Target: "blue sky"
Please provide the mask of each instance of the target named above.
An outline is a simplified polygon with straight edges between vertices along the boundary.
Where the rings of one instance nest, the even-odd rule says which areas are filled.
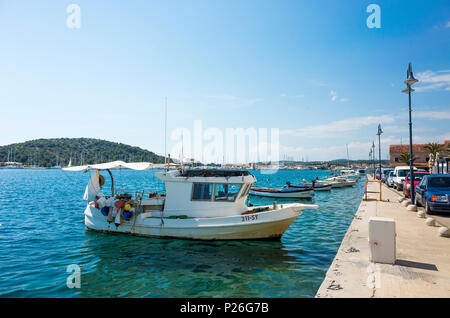
[[[367,159],[371,141],[375,140],[378,123],[383,124],[382,157],[386,158],[389,143],[408,143],[408,97],[402,93],[408,62],[412,62],[414,74],[420,79],[413,97],[414,143],[450,140],[450,6],[448,1],[238,1],[0,1],[0,103],[2,118],[0,129],[0,145],[40,138],[71,137],[93,137],[130,144],[164,154],[164,99],[168,99],[168,133],[181,126],[192,130],[194,120],[202,120],[204,127],[229,128],[280,128],[280,155],[296,159],[327,160],[346,157],[346,143],[352,159]],[[67,8],[73,2],[81,7],[81,29],[70,29],[66,26]],[[381,29],[368,29],[366,7],[373,2],[381,7]]]

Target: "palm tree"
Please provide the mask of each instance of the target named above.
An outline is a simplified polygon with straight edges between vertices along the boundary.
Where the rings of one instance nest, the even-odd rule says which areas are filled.
[[[410,157],[410,153],[408,152],[405,152],[401,153],[399,157],[399,161],[405,163],[407,165],[409,165]],[[413,157],[413,161],[417,158]]]
[[[424,147],[425,150],[429,151],[430,154],[429,165],[430,168],[434,166],[435,160],[436,160],[439,153],[440,152],[444,151],[444,149],[443,145],[433,142],[431,143],[429,143],[426,145]]]
[[[430,151],[428,152],[434,156],[436,156],[437,153],[440,152],[444,151],[444,146],[438,143],[432,142],[433,143],[429,143],[426,145],[424,147],[425,150]]]

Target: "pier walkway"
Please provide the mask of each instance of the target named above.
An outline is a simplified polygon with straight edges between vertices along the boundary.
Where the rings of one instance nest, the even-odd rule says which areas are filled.
[[[362,201],[360,206],[322,283],[316,295],[317,298],[351,297],[358,298],[409,297],[450,297],[450,238],[439,236],[438,227],[425,225],[425,218],[417,218],[417,212],[409,211],[398,202],[399,194],[383,184],[382,193],[382,201],[377,201],[378,194],[369,192],[367,201]],[[393,218],[396,223],[396,242],[397,260],[395,265],[369,262],[368,221],[371,216],[386,217]],[[436,216],[436,221],[442,225],[449,224],[450,218]],[[379,190],[379,184],[369,182],[367,190],[375,192]]]

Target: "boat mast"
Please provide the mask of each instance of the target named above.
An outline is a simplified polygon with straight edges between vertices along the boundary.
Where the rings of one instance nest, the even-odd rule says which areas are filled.
[[[346,144],[347,152],[348,164],[348,168],[350,168],[349,158],[348,145],[349,144]]]
[[[165,125],[164,123],[165,135],[164,145],[165,153],[164,157],[165,159],[165,164],[167,164],[167,97],[165,97]]]

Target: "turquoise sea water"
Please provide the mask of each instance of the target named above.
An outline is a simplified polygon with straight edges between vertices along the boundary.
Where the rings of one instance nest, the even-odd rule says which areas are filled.
[[[314,210],[306,210],[290,227],[279,242],[244,241],[240,242],[205,242],[146,238],[123,235],[103,234],[85,230],[83,213],[86,202],[81,198],[90,175],[80,172],[65,172],[58,170],[0,170],[0,297],[314,297],[350,223],[350,218]],[[315,203],[328,210],[354,214],[359,206],[364,190],[364,182],[360,181],[352,188],[333,189],[329,192],[317,192],[313,200],[298,202]],[[117,188],[163,191],[165,186],[154,175],[154,171],[141,172],[121,170],[114,172]],[[273,174],[263,174],[259,171],[253,171],[259,186],[282,187],[287,180],[296,185],[304,178],[309,180],[331,174],[324,171],[279,171]],[[66,286],[67,268],[71,264],[78,264],[81,269],[81,289],[71,289]],[[249,197],[253,205],[272,204],[273,198]],[[107,183],[103,188],[107,194],[109,176],[105,175]],[[280,203],[289,202],[278,199]]]

